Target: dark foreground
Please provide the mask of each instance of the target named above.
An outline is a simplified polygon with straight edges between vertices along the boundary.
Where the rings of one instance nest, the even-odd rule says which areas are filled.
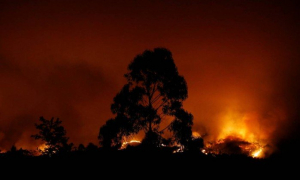
[[[102,179],[108,179],[142,177],[138,179],[160,179],[160,177],[168,177],[168,179],[183,177],[193,177],[201,179],[205,177],[208,179],[223,178],[229,179],[259,178],[257,179],[276,177],[276,178],[284,176],[284,179],[289,179],[295,176],[299,178],[299,160],[295,158],[279,156],[272,156],[266,159],[256,159],[240,155],[205,155],[199,152],[181,153],[175,153],[155,151],[142,152],[138,151],[96,151],[92,152],[76,152],[52,157],[42,156],[1,156],[0,161],[2,165],[5,169],[23,170],[27,172],[46,174],[51,176],[56,174],[73,176],[80,175],[86,176],[85,179],[92,179],[87,177],[97,175],[99,179],[100,177],[111,177]],[[3,172],[5,172],[2,167]]]

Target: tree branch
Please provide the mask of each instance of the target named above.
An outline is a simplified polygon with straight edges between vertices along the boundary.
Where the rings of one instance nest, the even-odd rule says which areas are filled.
[[[164,101],[154,110],[157,111],[161,106],[162,108],[163,104],[164,106],[167,101]]]
[[[150,94],[150,98],[151,100],[154,94],[157,89],[157,85],[156,82],[153,86],[155,87],[152,88],[152,92]]]
[[[160,93],[158,95],[152,99],[152,103],[153,103],[159,99],[161,97],[162,97]]]
[[[170,123],[170,124],[161,130],[160,133],[161,133],[168,128],[169,128],[174,120]]]
[[[147,107],[148,103],[146,99],[145,98],[144,96],[142,99],[142,102],[145,107],[146,105]]]

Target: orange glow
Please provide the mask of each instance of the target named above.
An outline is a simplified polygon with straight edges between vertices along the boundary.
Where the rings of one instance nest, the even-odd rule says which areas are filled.
[[[220,126],[219,133],[215,142],[206,145],[206,150],[203,152],[207,151],[214,154],[244,154],[251,157],[256,158],[265,158],[265,147],[270,143],[268,139],[271,134],[270,128],[268,129],[260,127],[259,121],[260,119],[256,113],[247,113],[243,114],[233,110],[229,110],[221,115],[220,116]]]
[[[44,143],[44,144],[39,145],[34,152],[33,156],[34,155],[35,156],[39,156],[43,154],[45,152],[46,148],[50,147]]]
[[[182,107],[194,115],[193,129],[200,133],[206,144],[233,136],[253,144],[263,147],[262,156],[270,150],[264,145],[271,145],[273,149],[281,151],[281,144],[299,142],[300,113],[299,109],[300,75],[299,30],[298,1],[246,1],[242,3],[238,1],[223,1],[219,3],[212,1],[173,1],[117,1],[78,1],[38,1],[38,3],[6,1],[1,1],[0,20],[0,149],[9,151],[12,146],[35,151],[40,143],[30,136],[36,133],[35,125],[39,116],[60,118],[72,143],[76,146],[89,143],[98,144],[99,129],[108,119],[112,118],[111,103],[126,81],[124,77],[128,66],[135,56],[147,49],[151,50],[157,46],[169,49],[180,74],[185,78],[188,88],[188,96]],[[166,127],[168,122],[162,122],[161,128]]]
[[[195,132],[192,132],[192,137],[195,138],[201,138],[201,135],[197,132],[193,131]]]
[[[218,139],[223,139],[229,136],[233,136],[246,140],[250,142],[258,142],[261,136],[265,136],[264,134],[259,127],[259,125],[257,122],[257,117],[255,117],[255,114],[244,114],[238,113],[232,110],[227,111],[222,118],[223,120],[221,121],[222,125],[222,128],[218,136]]]
[[[45,144],[43,144],[38,147],[37,148],[38,151],[44,152],[45,150],[48,146]]]
[[[261,157],[262,156],[262,152],[263,150],[261,147],[260,149],[252,153],[252,157],[257,158]]]
[[[128,141],[124,141],[122,144],[120,149],[125,149],[128,145],[132,145],[133,146],[141,143],[141,141],[137,140],[133,140],[135,139]]]

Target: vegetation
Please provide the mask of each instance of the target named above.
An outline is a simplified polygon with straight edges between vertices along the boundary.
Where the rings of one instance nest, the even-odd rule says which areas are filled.
[[[112,147],[119,148],[123,138],[144,131],[145,135],[142,144],[148,147],[158,147],[164,139],[163,135],[166,130],[172,132],[171,142],[180,144],[186,146],[191,139],[193,119],[193,115],[183,109],[182,102],[188,97],[187,84],[183,76],[179,75],[178,71],[173,59],[170,51],[164,48],[157,48],[152,51],[147,50],[135,57],[128,67],[128,71],[125,75],[127,82],[115,97],[111,106],[111,110],[115,117],[108,120],[100,129],[99,136],[100,144],[107,149]]]
[[[65,128],[61,125],[62,121],[57,118],[55,121],[52,117],[51,120],[48,120],[43,117],[40,117],[40,124],[35,124],[36,128],[40,131],[36,134],[31,136],[34,138],[38,140],[42,140],[45,144],[45,148],[40,152],[45,155],[51,156],[55,153],[59,153],[71,151],[73,144],[68,144],[69,137],[66,137],[66,132]]]

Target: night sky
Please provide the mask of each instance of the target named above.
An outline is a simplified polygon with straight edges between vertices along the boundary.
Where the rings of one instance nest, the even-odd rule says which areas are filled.
[[[126,0],[96,1],[78,0],[46,1],[30,0],[0,0],[0,149],[9,149],[12,145],[30,149],[35,148],[39,143],[29,136],[36,133],[34,123],[38,122],[39,117],[43,116],[47,119],[59,117],[66,129],[71,142],[87,144],[91,142],[98,144],[97,136],[100,128],[108,119],[113,117],[110,108],[113,98],[127,81],[123,76],[127,71],[127,67],[134,57],[147,49],[152,50],[157,47],[165,47],[171,51],[179,72],[186,79],[188,87],[188,98],[184,103],[184,108],[194,115],[194,130],[205,136],[207,141],[219,138],[228,122],[234,127],[246,126],[246,134],[255,136],[257,140],[281,149],[284,143],[300,138],[298,133],[300,113],[300,68],[299,5],[294,1],[235,0],[231,1],[196,0],[190,1],[162,0]]]

